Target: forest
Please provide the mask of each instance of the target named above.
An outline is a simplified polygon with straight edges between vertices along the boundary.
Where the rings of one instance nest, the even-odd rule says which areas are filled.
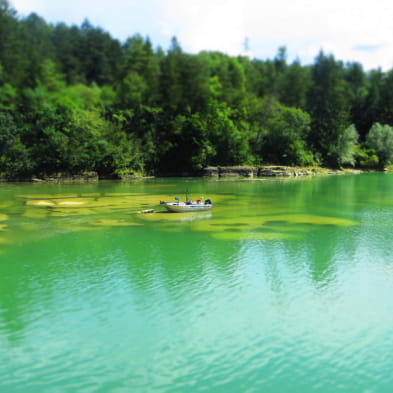
[[[136,33],[122,43],[87,20],[80,26],[68,26],[64,23],[50,24],[35,13],[21,18],[6,0],[0,0],[0,178],[14,178],[95,172],[102,176],[119,176],[130,173],[141,175],[168,175],[197,174],[207,166],[257,165],[274,164],[306,166],[351,167],[381,169],[393,164],[393,71],[366,70],[357,62],[345,63],[320,50],[312,65],[302,65],[299,60],[288,64],[285,46],[278,49],[275,58],[262,60],[243,56],[232,57],[220,52],[204,51],[197,54],[185,53],[175,36],[166,49],[154,48],[149,39]]]

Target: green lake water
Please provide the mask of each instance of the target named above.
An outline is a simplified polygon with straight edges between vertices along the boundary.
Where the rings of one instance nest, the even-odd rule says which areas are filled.
[[[105,182],[81,184],[0,184],[0,393],[199,393],[293,393],[297,392],[390,393],[393,388],[393,174],[366,174],[273,180],[265,179],[243,180],[159,179],[130,182]],[[164,213],[158,202],[183,195],[187,188],[194,200],[205,195],[215,206],[210,213]],[[155,213],[139,214],[141,210],[155,208]]]

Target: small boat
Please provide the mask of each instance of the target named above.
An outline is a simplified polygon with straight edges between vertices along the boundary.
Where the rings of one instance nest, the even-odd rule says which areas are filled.
[[[210,199],[203,200],[202,196],[199,200],[193,201],[188,198],[188,192],[186,195],[186,202],[181,202],[179,197],[175,197],[176,202],[168,202],[160,201],[160,204],[164,206],[169,212],[196,212],[207,211],[211,210],[213,206]]]

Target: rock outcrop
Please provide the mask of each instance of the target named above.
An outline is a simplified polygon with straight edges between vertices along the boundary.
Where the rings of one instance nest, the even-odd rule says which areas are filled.
[[[312,175],[313,174],[320,173],[317,169],[309,170],[302,168],[282,166],[265,166],[259,167],[237,166],[231,166],[229,167],[208,167],[204,169],[203,176],[210,177],[275,177],[279,176],[283,177],[298,176]]]

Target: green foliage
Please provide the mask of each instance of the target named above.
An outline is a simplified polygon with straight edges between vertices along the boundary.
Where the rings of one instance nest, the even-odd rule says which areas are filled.
[[[306,109],[307,97],[307,92],[311,84],[309,68],[300,66],[302,65],[296,60],[293,64],[285,68],[285,72],[280,77],[278,81],[278,93],[280,102],[286,106]]]
[[[359,135],[354,125],[352,125],[345,129],[343,133],[338,137],[337,142],[332,148],[331,154],[335,156],[335,160],[339,166],[347,165],[354,166],[356,161],[355,156],[357,151]]]
[[[4,176],[26,176],[95,171],[102,175],[123,174],[134,172],[145,174],[193,174],[210,165],[281,164],[306,166],[320,163],[333,166],[356,165],[363,167],[381,167],[393,163],[393,71],[374,70],[366,73],[358,63],[345,64],[321,52],[311,66],[302,66],[298,60],[288,64],[285,46],[280,48],[273,60],[250,59],[244,56],[233,57],[219,52],[202,52],[196,55],[185,53],[174,36],[168,51],[153,48],[149,39],[135,34],[122,44],[100,28],[85,20],[81,26],[51,25],[35,13],[21,18],[6,0],[0,0],[0,173]]]
[[[365,109],[366,102],[368,93],[368,84],[367,77],[363,69],[361,64],[357,63],[349,63],[344,71],[344,78],[346,82],[348,90],[348,94],[350,106],[350,115],[351,121],[363,139],[365,133],[363,130],[363,113]],[[366,131],[367,133],[369,126]]]
[[[312,70],[312,85],[308,94],[308,109],[312,119],[312,130],[309,141],[312,145],[322,156],[324,163],[330,165],[335,166],[339,164],[337,160],[336,147],[339,142],[339,138],[350,124],[350,109],[346,83],[343,77],[344,73],[342,64],[335,61],[334,56],[326,56],[322,51],[317,58],[314,66]]]
[[[384,75],[380,69],[370,71],[366,76],[366,90],[363,102],[358,109],[357,117],[353,121],[356,125],[359,131],[362,141],[365,141],[367,134],[374,123],[381,121],[381,114],[384,103],[382,100],[382,93],[384,82]]]
[[[236,125],[236,122],[231,119],[231,109],[224,103],[214,103],[210,106],[207,118],[207,128],[209,131],[209,140],[211,144],[210,151],[214,151],[209,164],[216,165],[240,165],[245,162],[249,156],[249,146],[248,141],[241,123]]]
[[[118,106],[124,109],[129,109],[136,108],[144,103],[144,98],[148,92],[148,88],[146,83],[143,77],[137,73],[133,71],[126,75],[119,85],[117,89],[117,94]]]
[[[14,120],[11,115],[0,111],[0,174],[5,174],[14,177],[22,177],[29,173],[31,168],[31,164],[27,149],[21,141],[20,134]]]
[[[371,169],[377,168],[379,165],[379,160],[377,155],[374,149],[367,148],[365,147],[363,148],[358,146],[358,148],[355,153],[356,162],[358,167],[362,168],[366,168]]]
[[[17,92],[15,88],[11,85],[8,83],[4,83],[6,84],[0,85],[0,111],[12,111],[16,109],[16,104]]]
[[[380,105],[378,116],[378,121],[383,124],[393,125],[393,70],[388,72],[384,75],[382,80],[382,84],[380,88],[380,93],[381,101],[384,105]]]
[[[267,162],[272,163],[277,162],[277,157],[280,163],[288,165],[310,165],[314,163],[311,152],[307,149],[306,142],[310,129],[310,118],[308,114],[300,109],[286,107],[271,99],[264,101],[261,113],[260,126],[255,138],[254,149],[256,156],[262,156]]]
[[[206,166],[210,158],[214,152],[209,142],[207,133],[206,120],[202,118],[198,113],[190,116],[177,115],[172,124],[175,136],[170,150],[166,153],[168,158],[169,164],[168,168],[174,173],[189,173],[193,171],[201,169]]]
[[[375,123],[372,127],[367,137],[367,141],[369,146],[374,149],[378,157],[380,166],[382,167],[393,164],[393,127],[386,125],[382,125],[379,123]]]
[[[146,103],[153,104],[158,98],[158,79],[160,71],[158,58],[154,53],[149,39],[144,40],[140,35],[136,35],[128,39],[123,47],[123,64],[121,68],[121,78],[124,80],[128,75],[133,74],[139,75],[149,93],[144,97]]]

